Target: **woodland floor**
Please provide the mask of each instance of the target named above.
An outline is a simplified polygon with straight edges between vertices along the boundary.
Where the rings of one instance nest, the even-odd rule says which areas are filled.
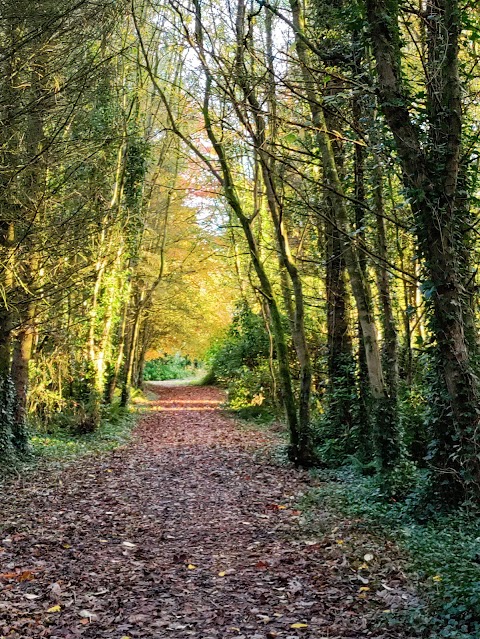
[[[219,408],[223,394],[213,387],[151,387],[157,398],[148,402],[131,444],[105,456],[85,458],[62,470],[43,469],[8,484],[0,497],[0,637],[97,638],[170,638],[304,639],[405,638],[400,630],[382,630],[378,623],[392,609],[415,605],[415,598],[406,585],[395,546],[362,533],[355,522],[341,521],[321,512],[309,516],[298,509],[301,497],[312,484],[308,474],[278,463],[274,451],[279,447],[279,434],[238,425]]]

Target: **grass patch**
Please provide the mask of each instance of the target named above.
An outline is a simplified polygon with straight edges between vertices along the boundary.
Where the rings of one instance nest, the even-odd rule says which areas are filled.
[[[403,501],[395,501],[384,494],[378,480],[373,477],[359,477],[350,471],[337,474],[336,481],[331,481],[332,473],[327,474],[325,484],[308,494],[306,504],[322,505],[334,511],[360,520],[359,526],[365,530],[388,537],[396,543],[405,555],[408,569],[418,585],[418,589],[425,603],[425,607],[407,613],[396,621],[406,625],[412,636],[421,637],[455,639],[477,639],[480,635],[480,517],[464,510],[448,514],[429,514],[428,519],[422,517],[418,495],[414,492]]]
[[[126,411],[122,412],[118,411],[115,418],[103,419],[99,427],[94,432],[82,435],[76,435],[61,430],[51,434],[34,433],[30,440],[33,456],[52,460],[65,461],[73,460],[90,454],[108,452],[128,443],[135,423],[135,416],[130,412]]]
[[[60,414],[48,432],[32,427],[30,441],[30,454],[21,464],[22,468],[33,467],[43,461],[66,464],[88,455],[105,453],[116,449],[128,443],[131,439],[131,435],[141,408],[140,402],[146,400],[140,391],[133,391],[132,396],[132,408],[121,408],[119,396],[110,406],[103,406],[100,424],[93,432],[82,434],[75,432],[75,419],[70,415]]]

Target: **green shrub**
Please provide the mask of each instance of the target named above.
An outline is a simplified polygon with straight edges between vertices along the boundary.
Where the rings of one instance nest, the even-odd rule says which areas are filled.
[[[198,362],[192,362],[189,358],[179,354],[171,355],[166,355],[146,362],[144,370],[144,381],[159,381],[190,378],[194,376],[198,368]]]
[[[273,411],[275,406],[275,387],[270,368],[270,341],[262,316],[253,312],[246,303],[242,302],[237,307],[233,320],[226,337],[211,349],[207,361],[213,378],[221,385],[227,389],[228,405],[233,410],[242,412],[244,417],[251,416],[257,417]]]
[[[99,424],[95,431],[82,434],[69,421],[69,417],[64,414],[60,416],[64,422],[57,424],[57,428],[49,433],[38,431],[32,433],[31,442],[32,450],[34,455],[63,462],[68,461],[89,454],[112,450],[128,442],[134,423],[134,417],[129,410],[121,407],[119,401],[107,406],[102,406]],[[70,415],[70,420],[74,419]]]

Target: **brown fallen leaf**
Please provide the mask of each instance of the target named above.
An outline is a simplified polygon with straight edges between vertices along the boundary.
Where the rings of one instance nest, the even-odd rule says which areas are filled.
[[[132,637],[197,638],[281,639],[363,637],[405,639],[395,628],[376,632],[377,625],[390,617],[381,608],[395,610],[412,605],[398,593],[408,592],[395,545],[385,546],[356,528],[358,524],[328,513],[304,524],[295,505],[311,485],[309,475],[289,467],[269,463],[268,450],[275,451],[279,441],[268,432],[236,428],[235,423],[210,404],[223,399],[219,389],[186,387],[173,389],[161,388],[138,423],[134,441],[123,449],[79,461],[65,469],[33,471],[27,482],[13,480],[12,488],[0,493],[1,523],[8,522],[11,542],[0,543],[0,570],[11,578],[0,577],[0,634],[23,639],[36,635],[102,637],[125,639]],[[386,582],[396,600],[380,597],[372,585],[356,578],[357,571],[373,584]],[[375,605],[365,606],[372,594],[359,599],[359,586],[369,585],[375,593]],[[27,528],[29,541],[18,543],[12,539],[19,523]],[[365,573],[358,568],[367,553],[375,556]],[[35,581],[21,583],[17,577],[28,570],[35,575]],[[344,547],[358,550],[344,560]],[[57,605],[62,607],[58,613],[46,612]],[[346,540],[342,549],[336,539]]]

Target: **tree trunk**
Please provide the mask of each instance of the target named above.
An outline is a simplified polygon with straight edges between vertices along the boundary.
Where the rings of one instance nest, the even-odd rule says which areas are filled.
[[[325,185],[331,193],[336,213],[335,223],[339,228],[342,238],[343,252],[361,327],[368,371],[370,392],[374,403],[374,418],[376,434],[380,438],[385,429],[390,430],[392,424],[397,422],[396,406],[389,396],[384,376],[370,287],[369,283],[362,270],[358,249],[352,236],[341,182],[339,176],[323,110],[318,102],[315,90],[315,83],[310,71],[306,45],[303,39],[303,17],[299,0],[290,0],[290,5],[292,10],[296,49],[301,65],[307,98],[312,116],[312,120],[317,132],[317,140],[322,159]],[[392,442],[392,446],[385,450],[385,458],[380,460],[383,469],[389,470],[395,463],[398,458],[398,445]]]
[[[361,437],[359,442],[361,449],[372,440],[368,432],[369,423],[366,405],[361,402],[368,393],[368,374],[366,367],[364,344],[360,333],[359,348],[359,361],[363,357],[364,367],[358,366],[365,373],[364,384],[360,383],[358,397],[356,397],[355,367],[348,315],[348,296],[346,280],[346,269],[340,232],[335,222],[336,216],[335,201],[327,190],[323,195],[325,208],[325,235],[326,267],[325,278],[327,314],[328,368],[329,379],[328,388],[328,414],[329,422],[338,438],[345,441],[344,455],[353,452],[355,444],[352,438],[352,432],[355,422],[359,433],[365,433],[365,437]],[[343,171],[344,157],[342,144],[332,139],[332,145],[337,166]],[[325,118],[329,129],[341,131],[342,122],[329,113]],[[359,401],[366,410],[359,410],[355,400]],[[335,87],[330,89],[331,94],[337,91]],[[366,452],[362,450],[362,457],[366,457]]]
[[[283,270],[287,273],[291,283],[293,295],[293,305],[291,304],[290,289],[287,282],[283,281],[282,286],[285,301],[292,325],[292,337],[300,369],[299,414],[299,438],[302,455],[311,461],[314,455],[310,419],[310,402],[312,379],[312,368],[305,328],[305,307],[302,280],[291,251],[289,238],[285,223],[285,213],[276,186],[274,161],[268,151],[269,143],[275,143],[275,116],[272,122],[272,139],[267,139],[267,125],[258,101],[255,90],[246,74],[246,66],[244,62],[244,34],[245,4],[244,0],[237,0],[237,81],[244,93],[245,104],[249,105],[254,124],[251,133],[260,164],[261,172],[266,193],[266,200],[275,231],[280,260],[281,278]],[[271,103],[275,101],[274,90],[271,77],[270,90],[270,111],[274,113]]]
[[[143,302],[144,290],[142,289],[139,294],[139,298],[134,313],[130,334],[127,344],[125,366],[124,364],[122,391],[120,405],[125,408],[129,403],[133,377],[135,361],[135,356],[137,349],[141,319],[143,308]]]
[[[459,36],[461,29],[461,11],[458,0],[433,0],[427,4],[428,16],[428,77],[424,78],[427,95],[428,143],[424,149],[420,140],[423,135],[412,118],[409,109],[409,101],[402,82],[400,32],[398,21],[398,4],[389,0],[366,0],[367,14],[376,60],[381,107],[396,143],[403,170],[405,185],[409,191],[416,220],[418,242],[425,264],[428,280],[425,292],[430,315],[430,328],[435,337],[436,347],[435,364],[439,379],[435,380],[437,400],[434,410],[435,445],[430,457],[437,477],[436,491],[445,500],[455,502],[463,499],[466,494],[480,495],[479,380],[472,367],[477,354],[476,340],[471,336],[472,312],[467,283],[471,278],[468,250],[469,216],[458,188],[462,131],[462,106],[458,62]]]
[[[342,246],[338,230],[330,221],[334,214],[330,204],[325,222],[326,254],[326,293],[327,315],[328,369],[328,391],[329,419],[340,433],[349,433],[352,429],[355,414],[354,403],[354,391],[355,385],[353,351],[348,318],[348,309],[345,265],[342,253]],[[325,200],[330,203],[328,196]]]
[[[11,375],[15,392],[15,406],[13,428],[13,442],[15,447],[21,452],[26,452],[28,448],[28,439],[26,419],[27,413],[27,396],[29,380],[29,364],[32,354],[34,336],[33,321],[33,310],[30,309],[27,320],[20,330],[17,336],[13,352],[12,369]]]
[[[288,359],[288,351],[281,317],[272,285],[260,257],[256,241],[253,233],[250,219],[245,214],[235,187],[235,183],[223,144],[219,140],[214,131],[210,113],[210,101],[211,87],[213,79],[206,61],[203,43],[203,27],[201,19],[201,6],[199,0],[193,0],[196,12],[195,33],[197,43],[199,47],[203,70],[205,74],[205,84],[204,99],[202,111],[207,134],[220,165],[220,173],[212,167],[215,176],[222,186],[224,195],[238,220],[244,232],[253,266],[259,281],[262,294],[265,298],[269,309],[275,343],[279,373],[279,380],[285,413],[290,435],[290,457],[294,463],[301,465],[308,465],[312,463],[310,450],[305,448],[300,432],[296,407]]]
[[[398,380],[398,348],[396,324],[393,312],[389,273],[386,267],[386,263],[388,259],[384,216],[383,179],[381,170],[378,165],[374,170],[374,200],[375,208],[377,244],[376,249],[378,261],[375,267],[381,306],[381,319],[383,331],[383,353],[386,375],[386,379],[390,396],[396,399]]]

